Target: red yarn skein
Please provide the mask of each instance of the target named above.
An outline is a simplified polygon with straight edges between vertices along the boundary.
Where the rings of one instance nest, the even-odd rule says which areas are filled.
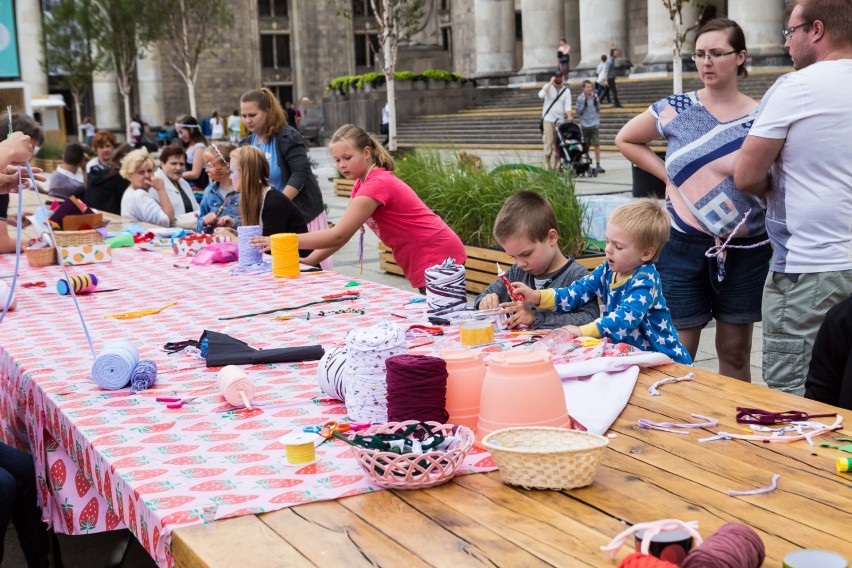
[[[751,528],[745,525],[737,523],[727,523],[709,537],[698,547],[689,552],[680,568],[761,568],[765,557],[765,547],[759,535]]]
[[[651,555],[634,552],[626,557],[619,563],[618,568],[678,568],[677,565],[660,559]]]
[[[388,420],[392,422],[399,422],[408,420],[446,422],[449,416],[446,410],[446,386],[448,374],[446,368],[446,362],[441,358],[422,355],[409,355],[405,354],[388,358],[385,362],[387,373],[387,398]]]

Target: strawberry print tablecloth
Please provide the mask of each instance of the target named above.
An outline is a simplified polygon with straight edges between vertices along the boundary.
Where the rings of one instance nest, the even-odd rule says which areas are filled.
[[[57,295],[55,283],[63,275],[60,266],[29,268],[22,258],[17,290],[18,306],[0,326],[0,440],[33,453],[44,515],[58,532],[78,534],[128,527],[160,566],[171,566],[170,535],[175,527],[264,512],[316,500],[334,499],[376,490],[342,441],[322,444],[319,462],[301,468],[283,466],[281,436],[330,419],[345,419],[346,408],[338,401],[324,397],[316,382],[316,363],[243,366],[257,388],[256,402],[269,405],[235,413],[214,388],[217,370],[183,352],[169,355],[162,348],[166,342],[199,338],[204,329],[226,333],[259,349],[317,344],[342,345],[348,330],[390,320],[405,326],[425,323],[424,304],[407,304],[417,294],[366,282],[347,288],[350,278],[332,273],[307,274],[297,279],[275,279],[269,274],[230,274],[233,265],[192,266],[170,254],[117,248],[112,263],[73,268],[69,273],[95,272],[101,289],[119,290],[78,296],[96,351],[111,339],[125,339],[138,346],[141,358],[153,359],[160,369],[156,389],[131,395],[129,388],[116,391],[101,390],[89,376],[93,360],[70,297]],[[360,291],[361,299],[230,321],[217,318],[307,303],[348,290]],[[462,468],[464,473],[495,469],[489,454],[475,447]],[[159,314],[124,320],[105,318],[107,314],[156,308],[177,301]],[[167,409],[156,396],[200,396],[180,409]],[[0,258],[0,275],[12,274],[15,257]],[[345,313],[320,316],[318,312],[363,307],[365,314]],[[47,287],[22,288],[22,283],[44,281]],[[426,344],[430,338],[413,338],[412,345]],[[297,316],[282,322],[275,315]],[[191,394],[205,385],[213,388]]]

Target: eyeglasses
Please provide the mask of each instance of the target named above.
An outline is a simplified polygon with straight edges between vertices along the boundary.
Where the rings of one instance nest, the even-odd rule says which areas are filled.
[[[712,61],[716,61],[728,55],[736,53],[733,49],[732,51],[720,53],[721,52],[696,52],[692,53],[692,60],[697,62],[704,61],[707,57]]]
[[[218,167],[227,167],[225,166],[217,163],[209,162],[205,162],[204,164],[204,168],[210,170],[214,169]]]
[[[801,24],[783,29],[782,32],[785,41],[788,41],[792,36],[795,30],[805,26],[810,26],[813,22],[806,22]]]

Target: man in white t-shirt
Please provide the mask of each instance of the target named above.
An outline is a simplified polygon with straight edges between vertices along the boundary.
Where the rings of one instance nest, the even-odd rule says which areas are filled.
[[[852,146],[848,143],[852,132],[852,105],[848,96],[852,89],[852,0],[794,0],[788,7],[788,27],[783,32],[796,72],[781,77],[763,98],[759,114],[743,144],[735,170],[735,184],[740,191],[767,197],[766,226],[775,251],[763,294],[763,377],[768,386],[796,394],[803,394],[815,336],[827,310],[852,294]]]
[[[557,122],[573,120],[571,111],[572,103],[571,93],[567,85],[563,85],[562,74],[554,76],[538,93],[538,97],[544,101],[542,111],[542,128],[544,160],[545,167],[553,172],[558,168],[559,159],[556,153],[556,146],[558,139],[556,132]]]

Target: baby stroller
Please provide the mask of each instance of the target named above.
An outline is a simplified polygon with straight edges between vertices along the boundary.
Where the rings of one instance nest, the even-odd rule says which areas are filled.
[[[592,162],[588,153],[588,147],[583,139],[582,130],[578,124],[571,122],[563,122],[556,127],[559,142],[556,149],[559,160],[559,171],[564,172],[569,168],[573,169],[575,176],[584,176],[597,177],[597,169],[592,166]]]

